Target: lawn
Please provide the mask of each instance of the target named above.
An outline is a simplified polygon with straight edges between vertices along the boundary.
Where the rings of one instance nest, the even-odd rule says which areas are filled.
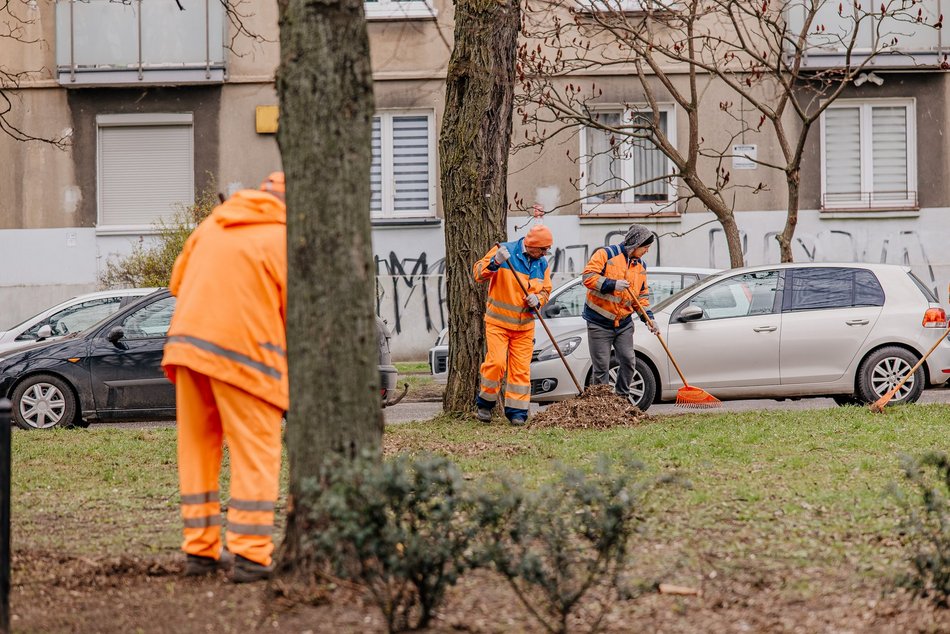
[[[531,485],[551,477],[553,462],[589,467],[598,454],[634,453],[654,472],[678,472],[691,483],[690,487],[664,489],[652,497],[644,514],[644,532],[633,550],[633,573],[646,581],[665,581],[702,589],[704,594],[692,608],[680,598],[677,610],[656,611],[656,597],[631,607],[630,618],[649,616],[652,630],[690,631],[700,617],[707,631],[739,631],[736,619],[746,619],[752,628],[785,631],[785,626],[768,626],[789,617],[807,631],[860,630],[870,623],[910,631],[923,622],[950,627],[947,611],[932,613],[920,604],[891,596],[896,576],[905,570],[905,551],[898,528],[899,511],[887,488],[901,480],[898,455],[950,449],[947,430],[950,408],[946,404],[899,407],[877,416],[862,408],[777,412],[710,413],[654,417],[641,426],[599,430],[523,429],[444,417],[389,427],[385,437],[386,453],[432,451],[451,456],[472,483],[499,470],[516,471]],[[14,434],[13,475],[13,549],[21,558],[14,575],[13,607],[36,632],[52,628],[41,601],[25,606],[37,572],[29,568],[39,560],[49,564],[47,553],[95,561],[118,554],[172,561],[179,541],[174,430],[93,429]],[[490,616],[493,599],[489,591],[483,611]],[[46,599],[61,601],[54,592]]]

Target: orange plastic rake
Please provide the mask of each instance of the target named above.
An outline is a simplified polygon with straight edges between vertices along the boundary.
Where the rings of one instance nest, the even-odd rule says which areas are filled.
[[[686,408],[713,408],[721,406],[721,401],[701,388],[688,385],[684,375],[664,340],[657,329],[656,335],[678,374],[684,386],[678,390],[675,405]],[[655,325],[643,308],[638,299],[628,287],[627,291],[637,310],[643,317],[651,328],[655,328]]]

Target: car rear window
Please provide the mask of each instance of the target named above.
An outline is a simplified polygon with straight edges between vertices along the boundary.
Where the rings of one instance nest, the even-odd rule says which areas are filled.
[[[930,303],[939,303],[939,300],[933,291],[933,290],[926,286],[923,281],[918,278],[913,272],[908,272],[908,276],[912,279],[915,284],[927,299]]]
[[[838,308],[860,306],[883,306],[885,297],[883,289],[873,273],[865,269],[833,268],[808,268],[791,270],[785,289],[783,309],[788,311]]]

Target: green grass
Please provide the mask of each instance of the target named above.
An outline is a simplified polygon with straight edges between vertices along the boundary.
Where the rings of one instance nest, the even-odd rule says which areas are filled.
[[[429,374],[431,371],[430,367],[427,361],[419,361],[415,362],[398,362],[394,363],[397,370],[400,375],[409,373],[416,374],[422,373]]]
[[[950,409],[946,404],[898,407],[877,416],[860,407],[805,411],[698,414],[658,417],[640,427],[598,430],[523,429],[497,424],[488,426],[444,416],[428,421],[390,426],[385,438],[388,451],[436,451],[452,457],[470,480],[502,470],[518,472],[530,486],[551,478],[553,462],[589,467],[599,454],[635,453],[654,472],[678,472],[691,482],[691,488],[669,488],[651,498],[647,527],[653,541],[676,544],[681,557],[714,557],[720,567],[745,566],[751,561],[788,570],[804,566],[884,575],[903,554],[896,542],[899,514],[895,502],[886,494],[889,484],[901,482],[898,454],[950,449],[947,431]],[[176,549],[180,536],[174,430],[93,429],[14,434],[13,473],[14,548],[65,548],[71,552],[164,551]]]

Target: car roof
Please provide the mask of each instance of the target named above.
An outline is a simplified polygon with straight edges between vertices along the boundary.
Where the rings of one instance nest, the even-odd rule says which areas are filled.
[[[733,269],[724,269],[722,272],[731,274],[736,273],[761,271],[766,270],[796,268],[861,268],[876,271],[912,271],[910,266],[900,264],[878,263],[854,262],[788,262],[786,263],[778,263],[741,267]]]

